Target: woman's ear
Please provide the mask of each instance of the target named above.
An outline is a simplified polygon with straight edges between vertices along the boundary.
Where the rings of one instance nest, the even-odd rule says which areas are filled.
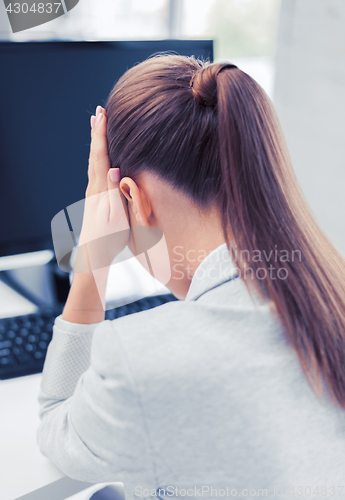
[[[150,226],[148,220],[151,214],[151,208],[149,200],[147,195],[143,189],[138,187],[138,186],[134,180],[128,177],[125,177],[121,179],[119,186],[123,195],[126,199],[128,204],[128,210],[131,215],[135,218],[135,221],[131,221],[131,225],[132,224],[143,226]]]

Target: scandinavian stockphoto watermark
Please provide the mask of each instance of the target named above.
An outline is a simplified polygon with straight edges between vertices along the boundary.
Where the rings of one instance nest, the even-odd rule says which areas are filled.
[[[240,489],[230,486],[226,486],[219,488],[207,485],[201,486],[192,486],[183,488],[179,488],[175,486],[170,485],[165,487],[155,489],[151,489],[140,486],[136,486],[134,492],[135,496],[140,497],[157,497],[161,499],[179,497],[208,498],[215,499],[227,497],[249,497],[272,498],[331,498],[344,498],[344,486],[307,485],[287,486],[280,486],[274,485],[272,489],[262,488],[253,488],[251,487]]]
[[[289,273],[286,263],[302,262],[302,256],[301,251],[297,249],[291,250],[278,249],[277,245],[271,250],[265,250],[255,249],[251,251],[238,249],[235,243],[232,240],[229,244],[231,254],[225,244],[221,251],[210,255],[210,260],[208,266],[197,266],[211,253],[201,249],[197,251],[193,250],[184,251],[183,246],[176,246],[173,248],[172,267],[175,279],[190,279],[194,276],[200,279],[225,279],[231,276],[237,275],[247,280],[249,279],[262,281],[268,278],[272,280],[287,280]]]
[[[29,29],[46,23],[66,14],[76,6],[79,2],[79,0],[70,0],[50,1],[42,0],[38,1],[32,0],[15,0],[17,1],[4,0],[5,7],[11,26],[12,32],[15,33]]]
[[[93,274],[97,288],[101,291],[104,280],[104,271],[111,269],[120,276],[135,279],[133,272],[128,266],[130,260],[138,261],[142,266],[154,279],[146,280],[145,293],[139,297],[140,292],[134,296],[132,292],[129,298],[124,296],[121,305],[127,304],[152,294],[164,293],[164,286],[168,284],[171,277],[171,269],[168,249],[163,231],[157,227],[149,226],[139,226],[129,227],[124,207],[120,204],[118,207],[116,231],[113,225],[109,225],[97,219],[97,207],[109,203],[104,197],[109,196],[109,192],[103,192],[83,199],[67,207],[55,215],[51,222],[52,237],[57,264],[62,271],[67,272]],[[82,226],[85,215],[88,222],[85,227]],[[114,191],[118,191],[117,187]]]

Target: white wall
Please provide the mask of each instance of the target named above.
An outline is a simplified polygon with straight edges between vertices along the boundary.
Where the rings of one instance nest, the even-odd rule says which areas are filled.
[[[344,221],[345,207],[345,0],[282,0],[278,36],[274,101],[285,132],[296,173],[305,194],[317,219],[341,252],[345,255],[345,225]]]

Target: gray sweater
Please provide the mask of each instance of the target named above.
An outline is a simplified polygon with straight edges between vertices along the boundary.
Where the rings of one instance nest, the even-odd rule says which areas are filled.
[[[207,256],[198,267],[185,300],[168,303],[151,310],[92,325],[71,324],[57,317],[47,355],[39,398],[41,423],[36,436],[42,453],[69,477],[94,483],[120,481],[124,483],[127,499],[159,496],[166,499],[177,496],[213,498],[244,496],[260,496],[270,498],[345,498],[345,412],[334,407],[328,396],[318,399],[310,389],[296,356],[269,307],[257,294],[250,295],[231,260],[224,243]]]

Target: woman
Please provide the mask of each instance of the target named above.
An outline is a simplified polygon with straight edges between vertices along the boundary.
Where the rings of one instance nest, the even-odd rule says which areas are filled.
[[[299,191],[275,112],[260,85],[235,66],[227,63],[203,63],[192,58],[164,55],[151,58],[126,72],[111,92],[105,110],[99,107],[91,120],[92,137],[86,205],[78,258],[85,265],[76,272],[62,317],[57,318],[44,369],[40,400],[41,422],[37,437],[42,452],[70,477],[91,482],[123,481],[128,498],[156,496],[313,496],[340,496],[344,494],[345,440],[345,263],[319,229]],[[109,263],[128,244],[134,251],[146,243],[139,242],[139,227],[161,229],[165,239],[171,275],[167,287],[181,300],[109,322],[104,322],[104,293]],[[104,235],[117,235],[110,246]],[[158,256],[152,267],[163,268]]]

